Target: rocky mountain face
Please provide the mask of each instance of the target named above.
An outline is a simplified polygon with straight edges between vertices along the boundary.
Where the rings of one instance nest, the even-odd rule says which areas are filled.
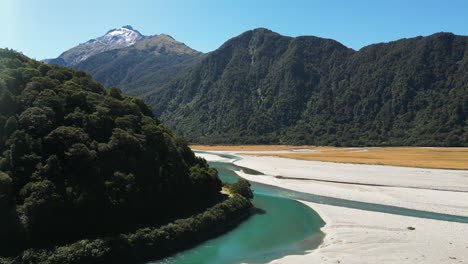
[[[101,37],[94,39],[70,49],[55,59],[44,60],[46,63],[64,65],[83,70],[90,73],[94,79],[102,83],[107,87],[118,86],[127,94],[140,96],[154,90],[178,76],[201,57],[202,53],[192,49],[184,44],[165,34],[145,36],[130,26],[126,26],[111,30]]]
[[[122,48],[130,46],[136,43],[137,41],[145,39],[146,37],[136,30],[135,30],[130,26],[125,26],[120,28],[110,30],[104,35],[98,38],[90,40],[66,51],[59,56],[59,58],[46,60],[45,63],[60,64],[68,66],[73,66],[89,58],[94,55],[110,50]]]
[[[148,92],[151,92],[162,86],[176,77],[190,66],[203,54],[192,49],[168,35],[161,34],[148,37],[135,43],[134,45],[124,48],[111,50],[95,55],[73,66],[74,68],[83,70],[92,74],[93,78],[104,84],[106,87],[117,86],[121,87],[124,92],[131,95],[141,96]]]

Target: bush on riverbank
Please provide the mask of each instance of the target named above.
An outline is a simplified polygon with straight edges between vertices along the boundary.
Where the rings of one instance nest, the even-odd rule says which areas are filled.
[[[235,194],[239,194],[248,199],[252,199],[253,197],[253,193],[251,189],[250,188],[251,184],[246,180],[241,178],[235,183],[230,184],[226,184],[226,186],[230,191],[231,193]]]

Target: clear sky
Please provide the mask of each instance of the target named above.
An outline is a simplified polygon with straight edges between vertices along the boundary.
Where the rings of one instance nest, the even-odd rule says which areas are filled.
[[[291,36],[310,35],[334,39],[356,50],[373,43],[390,41],[407,37],[424,36],[443,31],[468,36],[468,0],[300,0],[131,0],[0,0],[0,48],[7,47],[20,51],[33,58],[40,59],[56,57],[62,52],[78,44],[102,35],[111,29],[126,25],[130,25],[145,35],[165,33],[197,50],[205,52],[214,50],[227,40],[245,31],[259,27],[265,27],[281,34]]]

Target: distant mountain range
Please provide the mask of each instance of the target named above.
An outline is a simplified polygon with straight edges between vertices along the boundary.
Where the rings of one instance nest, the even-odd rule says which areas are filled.
[[[110,30],[104,35],[98,38],[90,40],[66,51],[57,58],[44,60],[48,63],[59,64],[67,66],[73,66],[89,58],[94,55],[110,50],[122,48],[130,46],[136,43],[137,41],[145,39],[146,37],[136,30],[135,30],[130,26],[126,26],[119,28]]]
[[[124,92],[140,96],[154,107],[154,111],[168,126],[194,143],[268,143],[334,145],[410,145],[433,146],[468,146],[468,37],[445,33],[439,33],[426,37],[419,37],[371,45],[355,51],[333,40],[309,36],[291,38],[261,28],[246,32],[229,40],[218,49],[208,54],[203,54],[192,49],[166,35],[144,36],[134,42],[126,40],[127,46],[118,48],[113,43],[107,51],[101,47],[70,61],[80,61],[70,66],[90,72],[94,78],[108,86],[121,86]],[[66,60],[64,54],[71,53],[85,43],[64,53],[56,60]]]
[[[88,41],[64,52],[57,59],[43,60],[47,63],[64,65],[90,72],[94,79],[102,83],[107,87],[120,86],[126,94],[140,96],[149,91],[166,83],[193,63],[202,53],[194,50],[182,43],[175,40],[170,36],[165,34],[145,36],[130,26],[126,26],[108,31],[105,35]]]

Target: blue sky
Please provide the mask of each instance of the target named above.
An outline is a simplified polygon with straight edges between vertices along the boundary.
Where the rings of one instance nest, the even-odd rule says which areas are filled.
[[[443,31],[468,36],[468,0],[375,0],[371,1],[365,0],[321,0],[185,0],[81,0],[77,1],[61,0],[0,0],[0,24],[2,28],[0,35],[0,48],[7,47],[20,51],[29,56],[38,59],[57,57],[62,52],[78,44],[102,35],[110,29],[126,25],[131,25],[145,35],[165,33],[195,49],[205,52],[214,50],[227,40],[245,31],[259,27],[265,27],[281,34],[290,36],[311,35],[334,39],[356,50],[373,43],[386,42],[407,37],[424,36]]]

